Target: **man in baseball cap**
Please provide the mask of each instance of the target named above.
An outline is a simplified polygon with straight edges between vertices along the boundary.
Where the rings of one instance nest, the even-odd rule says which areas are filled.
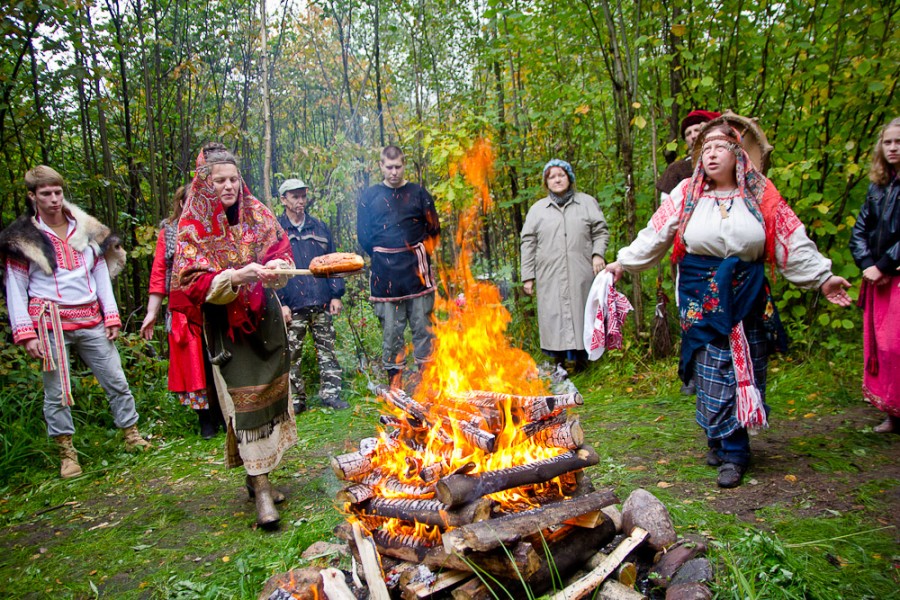
[[[295,413],[300,414],[306,407],[305,383],[302,376],[300,365],[304,340],[308,331],[312,334],[319,363],[320,381],[319,397],[323,406],[338,409],[348,408],[349,404],[340,397],[342,371],[335,354],[336,335],[332,318],[340,313],[342,306],[341,298],[345,292],[343,278],[318,278],[306,275],[292,277],[285,287],[277,291],[288,328],[288,339],[291,356],[290,377]],[[309,205],[308,186],[300,179],[292,178],[279,185],[280,199],[286,211],[277,219],[289,237],[296,268],[307,269],[312,258],[335,251],[331,233],[325,223],[305,213]]]

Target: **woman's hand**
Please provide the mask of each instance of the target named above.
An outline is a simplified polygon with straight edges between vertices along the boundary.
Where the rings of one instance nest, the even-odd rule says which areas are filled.
[[[523,283],[523,290],[525,294],[529,296],[533,295],[534,287],[534,279],[530,279]]]
[[[153,338],[153,330],[157,320],[157,314],[154,312],[148,312],[143,321],[140,330],[140,334],[142,338],[149,341]]]
[[[845,278],[833,275],[824,282],[820,288],[821,291],[828,301],[836,305],[844,307],[848,307],[852,305],[852,300],[845,290],[852,286]]]
[[[288,325],[290,325],[292,321],[292,312],[290,308],[286,306],[281,306],[284,321]]]
[[[864,270],[862,274],[864,280],[875,285],[885,285],[889,280],[877,266],[873,265]]]
[[[605,260],[601,256],[597,255],[593,255],[592,260],[593,273],[595,276],[601,272],[606,266]]]
[[[265,267],[254,262],[234,271],[231,276],[231,282],[233,289],[243,284],[259,282],[265,284],[275,281],[280,277],[277,273],[272,272],[272,268]]]
[[[624,273],[624,267],[617,261],[612,263],[611,263],[605,267],[605,270],[613,275],[614,279],[614,283],[619,281]]]

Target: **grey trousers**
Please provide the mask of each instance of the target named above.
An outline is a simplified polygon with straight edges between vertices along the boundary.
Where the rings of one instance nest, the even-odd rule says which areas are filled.
[[[135,424],[139,417],[136,411],[134,398],[125,377],[118,351],[114,343],[106,338],[106,329],[103,323],[91,328],[63,332],[67,355],[63,360],[68,360],[68,355],[73,347],[90,369],[106,393],[115,424],[119,428],[125,428]],[[74,434],[75,430],[70,407],[62,405],[62,391],[57,371],[43,372],[44,398],[43,410],[49,437]],[[54,359],[59,365],[59,359],[54,349]]]
[[[395,302],[374,302],[374,311],[380,322],[383,330],[382,359],[384,368],[389,371],[403,370],[405,363],[404,333],[408,323],[411,332],[414,349],[414,359],[419,366],[427,361],[431,354],[433,335],[431,328],[431,317],[434,305],[434,292],[423,296]]]

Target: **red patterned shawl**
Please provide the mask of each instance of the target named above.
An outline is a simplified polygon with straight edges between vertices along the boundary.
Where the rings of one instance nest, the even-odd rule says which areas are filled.
[[[282,259],[293,264],[293,258],[288,238],[271,211],[251,194],[243,178],[236,203],[237,215],[234,224],[230,224],[224,206],[216,195],[211,178],[212,165],[207,165],[202,150],[197,159],[196,173],[179,223],[171,286],[170,305],[173,310],[186,313],[193,322],[202,322],[200,311],[215,275],[228,268],[240,268],[252,262],[264,264],[274,259]],[[254,331],[265,306],[262,284],[241,286],[238,297],[228,305],[229,337],[233,339],[233,331],[238,329],[248,333]]]

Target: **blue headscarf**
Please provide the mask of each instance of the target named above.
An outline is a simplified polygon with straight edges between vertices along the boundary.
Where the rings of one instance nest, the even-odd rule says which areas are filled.
[[[553,167],[558,167],[563,169],[567,174],[570,181],[570,185],[574,185],[575,181],[575,175],[572,166],[568,162],[555,158],[546,163],[543,169],[542,178],[546,182],[546,176],[549,169]]]

